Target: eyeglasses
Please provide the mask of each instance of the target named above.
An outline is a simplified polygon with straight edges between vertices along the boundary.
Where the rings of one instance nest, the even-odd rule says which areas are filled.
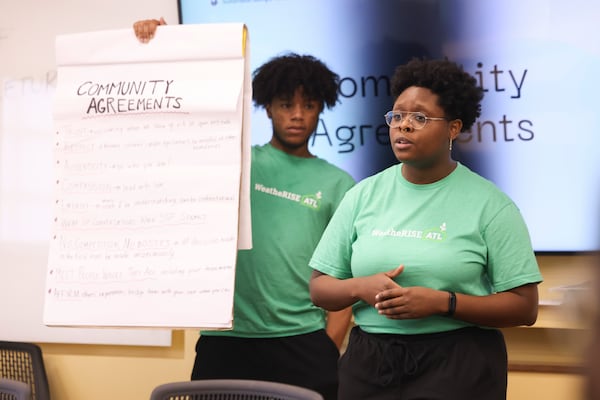
[[[436,121],[445,121],[448,119],[441,117],[428,117],[421,112],[395,111],[389,111],[384,115],[386,123],[392,128],[400,127],[400,126],[405,119],[405,117],[408,122],[415,130],[419,130],[425,127],[425,126],[429,120]]]

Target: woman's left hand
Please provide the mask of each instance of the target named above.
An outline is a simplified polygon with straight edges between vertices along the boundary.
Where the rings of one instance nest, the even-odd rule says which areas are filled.
[[[376,296],[376,302],[375,307],[380,314],[392,319],[412,319],[428,317],[429,316],[443,314],[448,311],[448,292],[422,287],[400,287],[381,291]]]

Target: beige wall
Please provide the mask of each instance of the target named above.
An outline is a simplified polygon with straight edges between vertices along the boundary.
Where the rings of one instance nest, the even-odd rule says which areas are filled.
[[[548,373],[535,373],[511,372],[509,375],[508,391],[507,400],[535,400],[539,399],[548,400],[579,400],[583,398],[581,389],[583,380],[580,376],[575,375]]]
[[[152,347],[52,344],[41,343],[50,383],[53,398],[59,400],[148,399],[151,391],[157,385],[165,382],[189,379],[195,353],[194,348],[198,335],[196,330],[174,331],[172,345],[168,347]],[[571,305],[540,306],[540,317],[534,327],[504,329],[509,353],[509,359],[513,370],[509,373],[508,400],[534,399],[555,400],[577,400],[582,398],[583,377],[571,371],[581,365],[581,358],[589,338],[589,330],[582,321],[587,319],[585,310],[577,310]],[[562,300],[562,294],[550,289],[559,285],[579,283],[589,277],[588,270],[592,263],[591,258],[584,256],[544,256],[538,258],[546,281],[540,287],[541,301]]]
[[[41,344],[50,385],[52,399],[60,400],[85,400],[125,399],[138,400],[149,399],[152,389],[159,384],[172,381],[188,380],[194,359],[194,345],[199,333],[195,331],[173,331],[172,347],[150,347],[99,345]]]

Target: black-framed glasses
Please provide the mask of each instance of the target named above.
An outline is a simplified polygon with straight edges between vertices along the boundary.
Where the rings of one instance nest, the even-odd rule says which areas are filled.
[[[424,128],[428,121],[447,121],[447,118],[441,117],[427,117],[424,113],[420,112],[396,111],[389,111],[384,115],[387,125],[393,128],[401,127],[400,126],[405,119],[406,119],[411,126],[416,130]]]

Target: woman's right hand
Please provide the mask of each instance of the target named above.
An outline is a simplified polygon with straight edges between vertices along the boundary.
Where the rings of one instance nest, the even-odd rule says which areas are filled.
[[[315,305],[329,311],[338,311],[350,306],[359,300],[361,300],[373,306],[378,302],[377,295],[384,290],[401,287],[393,280],[403,272],[405,266],[401,265],[391,270],[375,274],[375,275],[345,279],[340,279],[324,274],[318,270],[314,270],[311,277],[309,286],[311,299]]]
[[[357,291],[360,299],[374,307],[379,301],[377,297],[378,294],[385,290],[398,288],[402,287],[393,280],[402,273],[404,269],[404,265],[399,265],[399,266],[389,271],[378,273],[374,275],[354,278],[359,283],[357,287],[361,288]]]
[[[134,30],[135,34],[139,41],[143,43],[147,43],[154,37],[156,30],[157,26],[162,25],[166,25],[166,22],[162,16],[159,20],[155,19],[152,19],[136,21],[133,25]]]

